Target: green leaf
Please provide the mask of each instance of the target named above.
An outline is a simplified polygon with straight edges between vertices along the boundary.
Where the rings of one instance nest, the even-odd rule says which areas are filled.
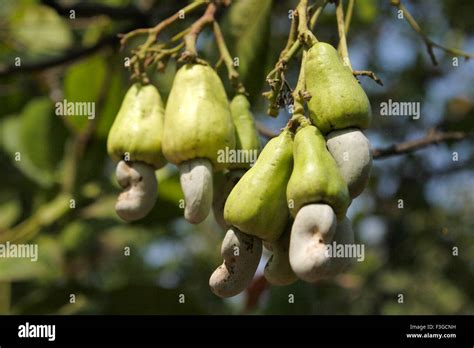
[[[239,59],[239,65],[238,70],[244,84],[252,99],[256,97],[262,87],[264,80],[265,68],[265,64],[267,56],[270,33],[270,18],[271,14],[272,0],[238,0],[232,5],[224,20],[222,25],[227,45],[228,44],[231,55]]]
[[[0,282],[5,281],[20,281],[37,278],[43,281],[58,278],[62,275],[62,268],[63,258],[61,248],[57,241],[49,237],[40,237],[34,243],[28,244],[3,244],[11,253],[7,254],[0,253]],[[30,250],[30,254],[22,254],[23,257],[12,257],[12,252],[16,247],[16,250],[21,250],[20,246],[28,246],[28,248],[23,247],[23,250]],[[36,262],[34,256],[34,251],[36,247]]]
[[[67,133],[60,118],[54,114],[52,102],[47,98],[37,98],[28,103],[22,113],[20,120],[20,139],[23,150],[35,166],[41,169],[52,173],[56,168],[63,155],[64,149],[64,144]]]
[[[66,103],[95,103],[95,111],[97,117],[97,103],[99,100],[105,80],[107,71],[107,63],[102,55],[96,55],[90,58],[72,66],[66,71],[64,82],[64,92]],[[67,117],[68,122],[78,131],[84,130],[87,124],[92,120],[88,119],[87,115],[68,115],[63,117]]]
[[[3,119],[1,125],[3,146],[12,159],[12,163],[26,176],[43,187],[49,187],[54,183],[55,177],[55,172],[62,158],[64,150],[64,145],[67,134],[67,132],[61,121],[53,112],[53,106],[51,102],[48,98],[36,98],[29,102],[18,116],[11,116]]]
[[[71,31],[66,21],[57,14],[54,10],[47,6],[32,4],[25,4],[19,6],[13,13],[10,19],[10,30],[17,42],[23,46],[23,49],[33,54],[46,54],[50,55],[64,50],[71,46],[73,40]]]
[[[96,116],[98,117],[96,133],[100,139],[106,139],[109,131],[112,125],[121,105],[125,92],[122,88],[122,76],[119,71],[114,71],[111,76],[108,88],[108,92],[102,110],[98,110],[101,112]]]

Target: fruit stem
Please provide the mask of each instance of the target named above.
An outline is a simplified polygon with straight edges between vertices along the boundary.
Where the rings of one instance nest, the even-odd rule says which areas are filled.
[[[278,60],[274,67],[267,76],[266,80],[271,85],[271,90],[266,92],[263,94],[269,101],[269,106],[267,110],[268,115],[277,117],[279,109],[283,106],[279,104],[280,95],[283,91],[284,84],[286,84],[284,74],[290,61],[296,56],[304,44],[298,39],[299,25],[299,21],[300,19],[296,12],[292,17],[291,27],[286,46],[281,52]],[[329,0],[325,0],[321,3],[316,5],[317,7],[313,14],[311,16],[309,23],[309,30],[313,30],[321,14]]]
[[[294,132],[297,127],[308,122],[304,115],[304,111],[305,95],[307,94],[305,91],[305,78],[304,67],[306,59],[307,53],[304,49],[302,58],[300,71],[298,79],[297,84],[292,94],[293,98],[293,106],[292,111],[293,115],[288,122],[286,128]]]
[[[298,23],[298,40],[307,46],[311,47],[313,45],[318,42],[317,38],[311,31],[308,26],[308,20],[307,16],[308,10],[308,0],[300,0],[296,10],[299,18]]]
[[[217,4],[213,2],[208,4],[205,12],[197,21],[193,23],[190,30],[184,37],[185,46],[185,50],[182,54],[179,60],[182,61],[189,62],[196,61],[197,55],[198,57],[196,46],[197,39],[199,35],[206,26],[214,22],[214,15],[217,9]]]
[[[227,46],[223,35],[219,25],[217,21],[214,21],[213,26],[214,35],[217,43],[217,45],[221,55],[221,59],[224,63],[227,69],[228,73],[228,77],[236,93],[241,94],[246,94],[245,89],[240,79],[238,71],[235,69],[234,64],[233,58],[231,56]]]
[[[341,0],[336,0],[336,13],[338,30],[339,38],[339,43],[338,48],[343,60],[343,64],[353,70],[351,64],[348,51],[346,37],[345,21],[344,20],[343,4]]]

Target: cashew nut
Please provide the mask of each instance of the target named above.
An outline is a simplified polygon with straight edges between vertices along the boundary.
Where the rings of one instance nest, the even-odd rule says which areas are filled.
[[[220,297],[231,297],[236,295],[246,289],[252,280],[258,266],[262,252],[262,243],[260,239],[246,234],[234,227],[230,227],[222,243],[221,253],[224,260],[223,264],[216,269],[209,279],[209,284],[213,293]]]
[[[328,134],[327,139],[327,148],[335,160],[345,181],[348,185],[350,197],[355,198],[363,191],[367,183],[369,177],[372,161],[370,142],[359,129],[355,128],[346,129],[334,131]]]
[[[348,255],[344,255],[344,257],[335,257],[333,254],[332,257],[328,257],[327,261],[321,266],[319,277],[320,279],[324,278],[333,277],[343,272],[352,263],[354,259],[352,257],[348,257]],[[341,245],[354,244],[354,233],[352,229],[351,222],[346,216],[342,221],[338,221],[336,230],[333,241],[336,245]]]
[[[116,171],[117,180],[120,186],[125,189],[119,196],[115,205],[115,209],[119,217],[126,221],[134,221],[145,217],[151,210],[155,204],[157,192],[157,181],[155,175],[155,171],[154,167],[143,162],[129,162],[121,161],[117,164]]]
[[[178,166],[180,173],[180,181],[185,200],[185,208],[184,217],[191,223],[196,224],[202,222],[208,215],[211,209],[213,193],[213,175],[212,177],[213,168],[211,162],[206,159],[194,159],[183,162]]]
[[[297,214],[294,221],[291,232],[289,252],[289,259],[291,267],[295,273],[299,278],[308,282],[313,282],[319,279],[320,269],[327,260],[326,251],[326,244],[332,241],[336,228],[337,223],[336,216],[332,208],[326,204],[312,204],[301,207]]]
[[[212,205],[214,216],[217,222],[222,228],[226,230],[230,225],[225,221],[224,216],[224,209],[225,203],[229,195],[233,188],[240,179],[245,173],[245,170],[231,170],[223,175],[221,182],[215,186],[217,194],[214,195],[213,200],[213,205]]]
[[[267,249],[271,250],[273,252],[265,267],[264,273],[265,277],[270,284],[283,286],[284,285],[289,285],[293,283],[297,280],[297,277],[291,268],[289,261],[289,253],[290,233],[291,229],[287,228],[281,237],[276,241],[272,243],[265,243]]]

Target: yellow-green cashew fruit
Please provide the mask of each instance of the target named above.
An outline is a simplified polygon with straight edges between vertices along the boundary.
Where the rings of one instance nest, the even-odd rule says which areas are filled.
[[[230,193],[241,178],[245,174],[245,170],[239,169],[235,169],[225,172],[226,173],[220,172],[214,173],[214,192],[218,193],[214,195],[212,207],[215,219],[218,224],[225,230],[230,227],[224,218],[224,207],[227,199]]]
[[[236,142],[235,149],[237,153],[237,161],[230,163],[229,168],[247,169],[252,165],[251,161],[256,159],[260,148],[260,140],[250,108],[250,104],[246,96],[242,94],[237,94],[232,100],[230,104],[231,113],[236,133]]]
[[[350,196],[352,199],[358,196],[363,191],[367,184],[371,170],[372,158],[369,140],[364,135],[358,128],[349,128],[348,129],[333,131],[327,135],[327,148],[335,160],[339,168],[341,174],[348,186]]]
[[[284,130],[279,136],[270,140],[262,151],[254,166],[245,173],[229,195],[224,208],[224,217],[227,223],[250,235],[256,236],[264,241],[276,241],[283,232],[288,218],[288,209],[286,201],[286,188],[293,166],[293,156],[292,151],[293,141],[291,132]]]
[[[210,66],[201,64],[186,64],[176,74],[166,107],[163,137],[163,153],[168,161],[177,165],[180,170],[180,180],[185,199],[185,218],[192,223],[198,223],[204,220],[209,213],[212,205],[213,189],[212,174],[214,169],[222,169],[228,166],[227,162],[219,161],[219,153],[227,149],[235,149],[235,131],[226,94],[222,83],[217,74]]]
[[[287,188],[287,193],[288,205],[293,216],[296,216],[301,207],[308,204],[315,203],[325,203],[332,207],[338,218],[342,219],[345,215],[348,206],[350,202],[347,185],[341,175],[335,161],[326,148],[326,144],[325,139],[316,127],[309,125],[303,125],[298,129],[294,139],[294,145],[293,149],[294,159],[294,167]]]
[[[342,60],[334,47],[329,44],[322,42],[318,42],[309,49],[306,56],[306,61],[304,65],[304,72],[306,87],[311,96],[308,105],[311,120],[324,135],[333,130],[355,127],[362,129],[369,127],[371,119],[371,108],[367,96],[357,80],[353,75],[351,70],[343,64]]]
[[[125,96],[119,111],[109,132],[107,143],[107,149],[110,156],[117,162],[125,158],[128,161],[138,161],[143,162],[156,168],[160,168],[166,163],[162,153],[162,140],[164,116],[164,109],[162,100],[158,91],[153,85],[143,85],[136,83],[130,87]]]
[[[210,66],[201,64],[187,64],[177,71],[166,106],[163,139],[163,153],[168,161],[177,165],[192,159],[200,158],[209,160],[215,169],[222,169],[227,167],[227,163],[219,163],[218,154],[222,150],[235,148],[235,132],[227,96],[219,76]]]
[[[264,275],[266,279],[270,284],[280,286],[289,285],[293,283],[297,280],[297,277],[291,268],[289,261],[289,248],[291,229],[291,225],[289,225],[277,241],[270,243],[266,242],[265,247],[270,250],[272,254],[267,263],[264,270]]]
[[[126,221],[132,221],[140,219],[147,215],[153,207],[156,199],[157,185],[154,170],[165,165],[165,160],[162,154],[162,138],[164,115],[163,103],[158,91],[153,85],[143,85],[136,83],[130,87],[124,99],[108,135],[107,148],[109,155],[118,162],[116,173],[119,184],[125,190],[119,197],[115,206],[117,214]]]

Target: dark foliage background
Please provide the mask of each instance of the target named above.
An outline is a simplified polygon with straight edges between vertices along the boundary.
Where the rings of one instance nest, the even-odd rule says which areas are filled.
[[[118,219],[113,208],[119,189],[114,177],[114,165],[106,153],[105,138],[131,80],[123,62],[132,44],[119,53],[115,35],[133,28],[151,26],[186,5],[186,1],[156,0],[104,0],[100,1],[3,0],[0,11],[0,239],[39,244],[40,257],[37,262],[19,259],[0,259],[0,308],[7,312],[8,289],[11,285],[11,314],[57,313],[64,314],[220,314],[224,313],[299,314],[474,314],[474,182],[473,139],[436,145],[411,154],[375,160],[369,187],[351,206],[349,214],[353,222],[357,241],[365,244],[366,259],[346,273],[332,280],[312,285],[300,282],[288,287],[267,287],[261,278],[262,264],[257,278],[249,291],[235,298],[221,301],[208,290],[208,277],[221,261],[219,250],[224,233],[210,216],[202,225],[193,226],[184,221],[177,203],[182,196],[175,168],[169,165],[158,172],[159,192],[157,203],[149,217],[138,223],[126,224]],[[364,76],[361,81],[372,103],[374,120],[367,134],[375,148],[423,136],[429,128],[470,131],[474,128],[474,62],[459,59],[459,66],[453,66],[452,57],[436,49],[439,65],[433,67],[422,41],[387,1],[357,0],[348,42],[353,68],[374,70],[384,82],[383,88]],[[288,11],[297,1],[274,1],[269,26],[265,27],[257,12],[243,29],[254,30],[253,34],[232,33],[232,8],[220,14],[231,51],[239,50],[239,45],[250,45],[255,56],[244,74],[253,102],[253,109],[258,120],[274,130],[281,128],[289,117],[283,110],[277,119],[265,117],[266,103],[262,97],[265,73],[271,69],[285,43],[289,28]],[[406,5],[430,37],[439,42],[474,52],[474,2],[467,0],[406,1]],[[62,117],[54,115],[54,102],[63,100],[96,102],[96,118],[92,121],[84,117]],[[390,100],[421,102],[421,119],[379,116],[379,103]],[[338,43],[334,5],[328,5],[315,31],[320,40]],[[84,46],[98,48],[72,63],[27,71],[29,65],[74,54]],[[171,61],[163,74],[153,73],[152,78],[166,99],[177,66]],[[200,36],[199,49],[213,64],[217,60],[211,33],[207,30]],[[164,35],[164,39],[198,17],[194,13]],[[21,58],[20,72],[2,73],[17,57]],[[295,82],[298,64],[293,62],[287,75],[291,83]],[[76,8],[76,19],[69,19],[69,8]],[[288,303],[288,294],[295,295],[295,303]],[[75,198],[75,208],[69,209],[70,198]],[[179,303],[179,294],[185,294],[185,303]],[[459,256],[453,256],[453,247],[459,248]],[[399,293],[404,295],[404,303],[398,303]],[[21,161],[15,161],[16,152],[21,152]],[[453,152],[458,152],[458,161],[453,161]],[[71,294],[75,295],[75,303],[70,303]]]

